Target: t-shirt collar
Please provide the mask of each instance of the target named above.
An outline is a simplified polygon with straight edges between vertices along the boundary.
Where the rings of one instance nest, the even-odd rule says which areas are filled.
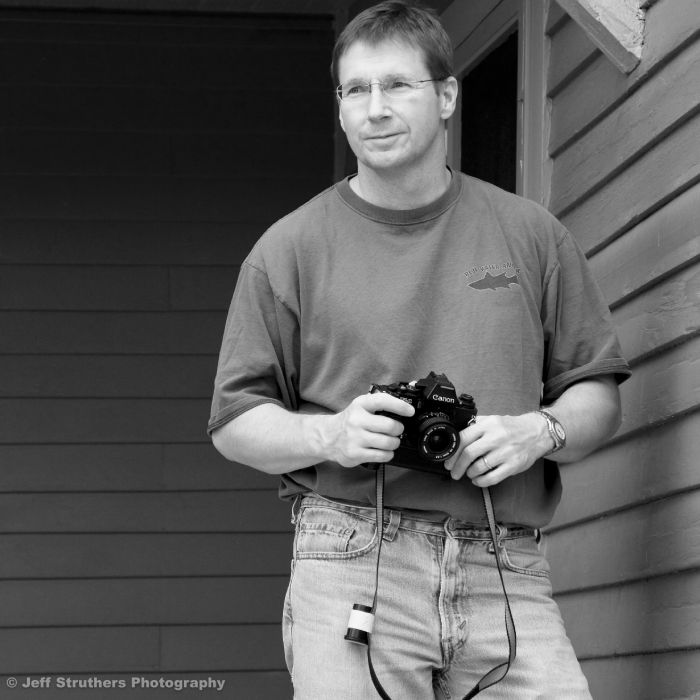
[[[372,220],[383,223],[398,225],[409,225],[427,221],[439,216],[451,206],[458,199],[462,189],[462,179],[459,174],[448,168],[452,176],[447,189],[439,198],[424,206],[414,209],[401,210],[384,208],[370,203],[362,198],[354,192],[349,184],[354,175],[350,175],[335,185],[336,191],[345,204],[361,215]]]

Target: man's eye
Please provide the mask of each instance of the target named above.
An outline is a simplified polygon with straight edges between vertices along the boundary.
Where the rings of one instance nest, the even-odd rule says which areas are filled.
[[[409,82],[403,79],[392,79],[388,84],[387,89],[393,91],[403,91],[412,88]]]
[[[356,85],[350,85],[345,88],[345,94],[349,96],[358,95],[362,94],[367,91],[366,87],[360,84]]]

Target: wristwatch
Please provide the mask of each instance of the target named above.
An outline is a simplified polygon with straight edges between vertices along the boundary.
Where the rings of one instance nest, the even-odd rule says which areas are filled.
[[[536,412],[542,415],[546,419],[548,431],[555,445],[543,456],[547,456],[565,447],[566,443],[566,433],[560,422],[548,411],[544,409],[539,409]]]

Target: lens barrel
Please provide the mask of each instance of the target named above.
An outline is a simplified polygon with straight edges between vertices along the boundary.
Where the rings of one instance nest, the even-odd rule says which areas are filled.
[[[422,456],[431,461],[440,462],[444,461],[456,453],[460,443],[459,433],[447,417],[431,416],[420,423],[418,427],[419,441],[419,446]]]

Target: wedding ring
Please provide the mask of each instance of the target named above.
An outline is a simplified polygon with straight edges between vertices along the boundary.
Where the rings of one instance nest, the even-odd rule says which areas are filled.
[[[495,467],[491,467],[488,463],[485,456],[482,456],[481,458],[486,468],[486,471],[489,472],[493,470],[494,468]]]

